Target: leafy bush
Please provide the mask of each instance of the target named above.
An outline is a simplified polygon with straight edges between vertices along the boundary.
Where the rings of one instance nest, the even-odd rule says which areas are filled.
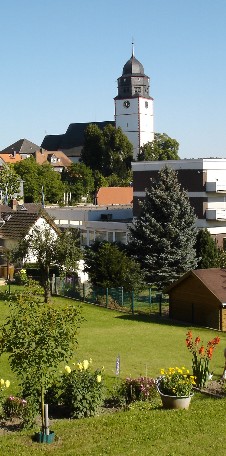
[[[22,427],[26,428],[30,428],[34,426],[35,419],[39,411],[39,407],[37,401],[33,397],[29,397],[28,400],[23,399],[19,397],[9,396],[5,401],[3,405],[4,418],[12,420],[12,419],[17,418],[21,420]]]
[[[129,403],[136,401],[147,401],[152,400],[152,398],[156,396],[156,391],[155,380],[152,378],[142,376],[134,379],[127,377],[124,383],[125,391],[126,402]]]
[[[27,284],[29,279],[28,278],[26,269],[22,269],[20,270],[14,274],[15,283],[19,285],[23,285]]]
[[[7,387],[8,389],[10,385],[10,381],[9,380],[3,381],[5,380],[1,378],[0,381],[0,417],[3,413],[3,406],[5,399],[5,394]]]
[[[78,363],[73,371],[69,366],[65,366],[65,373],[62,380],[62,386],[63,390],[61,396],[63,404],[69,407],[71,418],[81,418],[95,415],[99,406],[103,403],[104,395],[104,390],[102,378],[102,370],[91,371],[90,367],[91,361],[85,360],[82,362]]]

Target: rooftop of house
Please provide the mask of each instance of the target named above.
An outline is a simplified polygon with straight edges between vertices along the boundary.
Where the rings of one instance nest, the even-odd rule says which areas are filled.
[[[34,154],[35,150],[39,150],[40,146],[37,145],[26,139],[21,139],[17,141],[1,151],[1,154],[6,154],[10,155],[17,154],[27,154],[25,155]]]
[[[131,187],[101,187],[97,193],[96,197],[96,201],[99,206],[106,205],[110,205],[117,204],[124,205],[131,204],[132,206],[133,198],[133,188]]]
[[[220,302],[226,304],[226,269],[214,268],[207,269],[199,269],[190,271],[185,274],[177,281],[172,284],[166,289],[168,293],[172,288],[176,287],[180,284],[190,276],[192,276],[201,281],[206,288],[214,295],[215,295]]]
[[[40,217],[44,218],[52,227],[58,231],[58,229],[55,225],[53,220],[46,211],[42,208],[41,204],[32,204],[17,205],[17,207],[13,209],[8,206],[4,205],[0,205],[0,239],[12,238],[16,240],[20,240],[28,233],[30,229]]]
[[[4,163],[9,164],[13,164],[21,161],[22,160],[22,156],[18,153],[12,154],[0,153],[0,159],[2,159]]]
[[[42,164],[46,162],[48,162],[54,167],[67,167],[71,165],[72,161],[61,151],[47,151],[43,149],[40,149],[35,152],[35,157],[36,161],[38,164]]]

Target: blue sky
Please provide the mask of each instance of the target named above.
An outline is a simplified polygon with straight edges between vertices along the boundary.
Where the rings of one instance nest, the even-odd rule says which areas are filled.
[[[123,66],[131,55],[132,37],[135,43],[135,56],[143,64],[145,72],[151,79],[150,92],[154,99],[155,132],[165,132],[180,143],[180,158],[226,157],[226,0],[34,0],[0,0],[0,105],[1,111],[0,134],[0,150],[20,139],[25,138],[39,145],[46,134],[63,134],[70,123],[109,120],[114,118],[114,98],[117,94],[117,78],[121,75]]]

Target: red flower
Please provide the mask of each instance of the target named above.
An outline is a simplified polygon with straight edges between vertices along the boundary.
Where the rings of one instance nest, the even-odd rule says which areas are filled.
[[[196,337],[195,342],[196,346],[197,345],[199,344],[201,339],[199,338],[201,337]]]
[[[210,360],[213,354],[213,347],[209,347],[209,349],[207,351],[207,355]]]
[[[199,353],[202,357],[204,355],[205,351],[205,350],[204,346],[201,346],[199,350]]]

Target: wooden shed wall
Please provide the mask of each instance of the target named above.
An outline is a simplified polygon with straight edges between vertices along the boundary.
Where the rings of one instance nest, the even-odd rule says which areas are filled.
[[[197,277],[191,275],[189,276],[169,291],[169,317],[182,321],[188,322],[202,326],[206,326],[218,329],[226,330],[226,315],[221,314],[221,304],[219,301]]]

